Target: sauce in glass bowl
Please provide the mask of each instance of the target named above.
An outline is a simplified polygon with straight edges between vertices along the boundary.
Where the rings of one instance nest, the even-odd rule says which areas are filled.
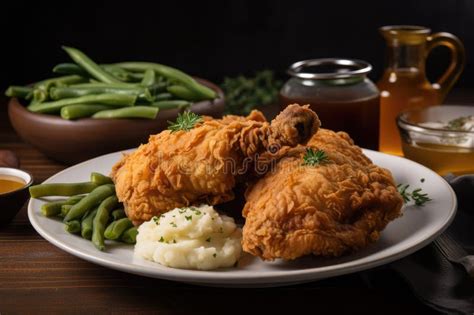
[[[420,163],[430,168],[442,176],[451,173],[455,175],[461,175],[470,173],[474,173],[474,106],[454,106],[446,105],[444,106],[436,106],[425,108],[419,108],[402,112],[397,119],[397,123],[402,141],[402,147],[405,157]]]

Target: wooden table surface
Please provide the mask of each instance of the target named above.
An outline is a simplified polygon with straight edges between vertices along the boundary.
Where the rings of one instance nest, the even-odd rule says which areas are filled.
[[[316,313],[361,313],[418,314],[432,311],[419,302],[411,293],[408,287],[387,268],[378,268],[373,270],[301,285],[280,288],[258,289],[234,289],[208,288],[137,276],[105,268],[77,258],[55,247],[42,238],[33,228],[28,220],[25,205],[11,224],[0,229],[0,314],[30,313],[34,314],[102,312],[125,313],[186,313],[190,312],[207,313],[246,312],[257,309],[268,311],[297,311],[309,308]],[[41,182],[66,167],[47,158],[38,151],[18,138],[9,124],[5,109],[7,100],[0,99],[0,149],[10,149],[20,157],[21,168],[32,173],[37,183]],[[452,103],[464,103],[474,100],[474,93],[459,91],[450,98]],[[390,281],[380,281],[374,285],[373,279],[390,279]]]

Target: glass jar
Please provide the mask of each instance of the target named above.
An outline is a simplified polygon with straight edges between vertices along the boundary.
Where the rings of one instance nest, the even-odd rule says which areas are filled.
[[[336,131],[345,131],[353,138],[356,144],[362,147],[377,150],[379,139],[379,91],[373,82],[366,77],[372,68],[370,64],[362,60],[328,58],[324,59],[314,59],[296,62],[289,67],[288,73],[291,77],[284,85],[280,91],[279,100],[282,109],[293,102],[301,105],[308,104],[318,115],[322,123],[322,127]]]
[[[398,155],[402,154],[400,138],[397,131],[396,118],[401,111],[419,107],[426,107],[441,104],[448,93],[461,74],[465,63],[465,54],[463,45],[459,39],[453,35],[445,32],[432,34],[429,28],[419,26],[396,25],[382,27],[380,31],[386,41],[386,68],[382,77],[377,83],[381,92],[380,117],[380,151],[391,154]],[[451,59],[450,64],[438,81],[434,83],[429,82],[425,74],[425,67],[426,59],[432,50],[439,46],[446,46],[451,52]]]

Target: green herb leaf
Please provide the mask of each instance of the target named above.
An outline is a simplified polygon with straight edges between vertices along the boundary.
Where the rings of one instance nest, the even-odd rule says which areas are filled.
[[[181,130],[185,131],[189,131],[194,128],[194,126],[198,123],[202,122],[202,117],[194,113],[189,111],[185,111],[185,112],[178,114],[178,116],[176,120],[176,122],[167,122],[169,123],[169,127],[167,128],[172,131],[170,132],[175,132]]]
[[[164,238],[163,237],[162,235],[161,238],[160,237],[159,242],[165,242]]]
[[[422,206],[427,202],[433,200],[429,198],[427,193],[423,193],[421,188],[414,189],[411,193],[408,190],[408,189],[410,185],[406,184],[405,185],[401,184],[400,183],[397,187],[397,188],[405,203],[409,202],[410,200],[414,201],[415,205],[418,206]]]
[[[322,164],[328,162],[328,157],[324,151],[323,150],[319,150],[315,151],[311,148],[307,148],[305,154],[303,158],[303,165],[307,165],[314,166],[320,164]]]
[[[190,216],[185,216],[185,218],[187,221],[191,221],[192,219],[192,215]]]

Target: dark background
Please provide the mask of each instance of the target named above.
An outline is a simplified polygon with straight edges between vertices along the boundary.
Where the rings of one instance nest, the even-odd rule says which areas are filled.
[[[384,61],[384,42],[377,30],[380,26],[394,24],[412,24],[428,26],[435,32],[446,31],[457,35],[466,45],[467,65],[457,87],[473,87],[474,69],[470,54],[474,49],[474,1],[467,0],[377,1],[233,1],[225,0],[212,2],[200,1],[153,1],[145,2],[130,0],[125,2],[113,1],[99,1],[91,2],[77,1],[45,2],[9,1],[2,4],[0,32],[2,45],[0,89],[4,90],[9,84],[25,84],[50,76],[52,67],[57,63],[69,61],[66,54],[60,49],[60,45],[70,45],[81,49],[98,62],[108,63],[127,60],[149,60],[177,67],[191,74],[198,75],[220,83],[224,76],[248,74],[264,68],[273,69],[284,79],[286,66],[297,60],[321,57],[346,57],[364,59],[373,64],[374,68],[371,78],[376,81],[380,76]],[[429,77],[433,79],[442,72],[449,59],[449,53],[443,48],[437,48],[428,61]]]

